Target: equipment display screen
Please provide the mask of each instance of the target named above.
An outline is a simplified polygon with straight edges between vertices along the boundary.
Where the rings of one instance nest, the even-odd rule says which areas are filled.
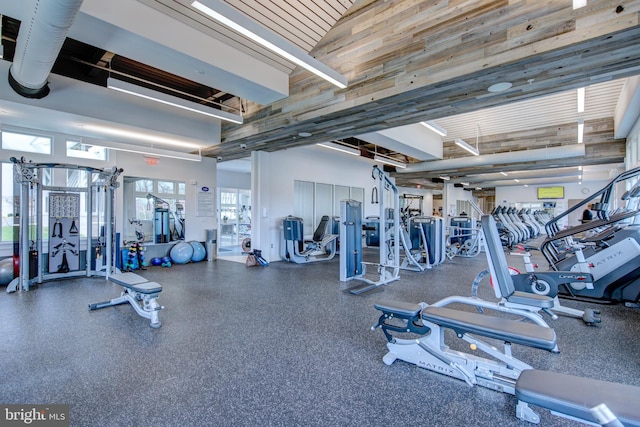
[[[564,186],[555,186],[553,187],[537,187],[537,195],[538,199],[564,199]]]

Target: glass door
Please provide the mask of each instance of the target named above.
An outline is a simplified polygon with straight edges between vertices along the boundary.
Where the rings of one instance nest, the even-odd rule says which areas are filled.
[[[234,255],[242,255],[243,240],[250,238],[251,228],[251,191],[247,190],[231,188],[219,188],[219,208],[218,256]]]

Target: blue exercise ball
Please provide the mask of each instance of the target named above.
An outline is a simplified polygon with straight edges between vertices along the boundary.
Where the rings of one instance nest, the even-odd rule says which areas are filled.
[[[193,247],[188,243],[184,242],[180,242],[173,247],[170,252],[170,256],[173,263],[178,264],[184,264],[188,263],[191,259],[193,255],[194,251]]]
[[[160,266],[162,263],[162,259],[159,257],[155,257],[151,259],[151,264],[154,266]]]
[[[193,254],[191,260],[193,262],[198,262],[203,261],[206,255],[206,251],[204,246],[202,243],[195,241],[191,241],[188,243],[192,246],[193,250]]]
[[[171,258],[168,256],[164,256],[166,257],[162,257],[161,260],[162,263],[169,263],[171,262]]]

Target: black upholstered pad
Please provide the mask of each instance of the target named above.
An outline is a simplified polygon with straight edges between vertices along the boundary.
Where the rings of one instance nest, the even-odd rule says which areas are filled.
[[[416,317],[419,313],[422,308],[419,304],[402,302],[395,302],[397,301],[390,302],[385,301],[374,304],[374,308],[378,310],[396,315],[403,318],[407,318]]]
[[[468,312],[441,307],[429,306],[422,310],[422,319],[460,332],[465,332],[509,342],[552,351],[556,346],[556,336],[554,330],[536,324],[495,317],[477,313]]]
[[[564,414],[595,422],[588,409],[603,403],[610,409],[625,426],[640,426],[640,387],[633,386],[539,370],[524,370],[517,381],[515,391],[516,397],[522,401]]]

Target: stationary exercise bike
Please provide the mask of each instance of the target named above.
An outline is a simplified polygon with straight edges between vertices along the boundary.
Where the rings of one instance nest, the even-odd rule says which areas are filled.
[[[517,291],[546,296],[553,298],[553,306],[540,310],[554,319],[558,319],[556,313],[581,319],[588,325],[594,325],[601,322],[599,310],[587,309],[583,311],[562,306],[558,298],[558,291],[559,287],[570,283],[586,287],[593,285],[593,276],[588,272],[556,271],[540,272],[535,270],[535,266],[531,261],[531,255],[529,251],[522,253],[514,253],[524,258],[526,274],[512,267],[508,267],[514,286]],[[487,234],[486,239],[500,240],[492,217],[482,217],[482,224],[483,233]],[[477,298],[477,290],[480,283],[485,276],[489,274],[489,269],[480,272],[473,281],[472,288],[472,296]],[[499,296],[499,289],[494,287],[494,292]],[[587,268],[585,262],[582,268]],[[480,307],[478,311],[483,311]]]

